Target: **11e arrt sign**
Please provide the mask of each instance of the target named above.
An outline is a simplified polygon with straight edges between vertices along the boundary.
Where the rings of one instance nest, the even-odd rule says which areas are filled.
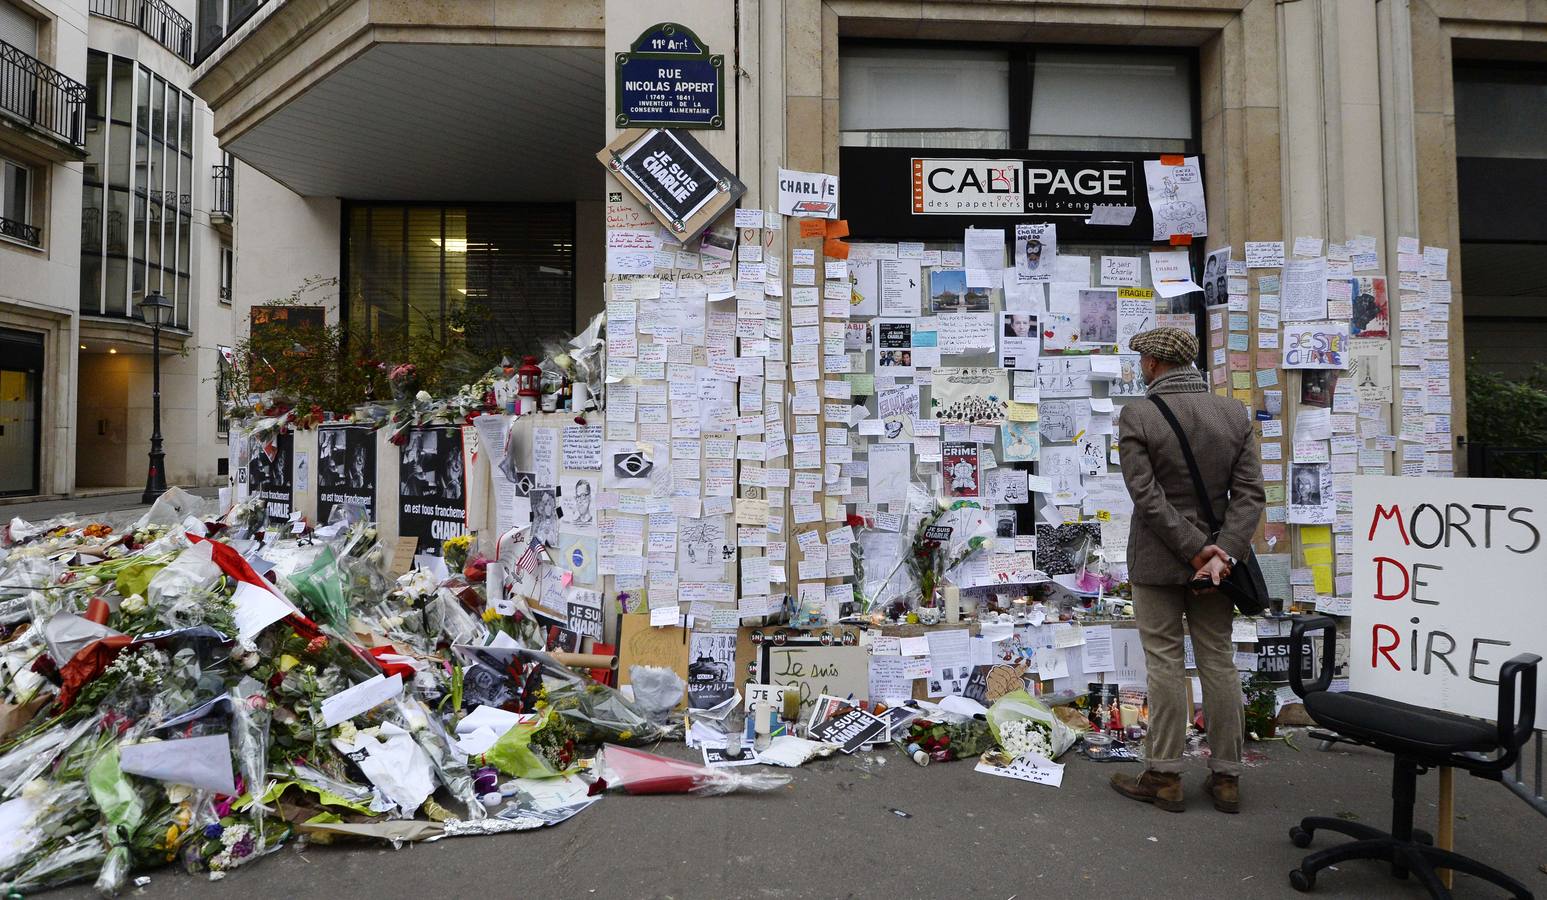
[[[1354,480],[1353,515],[1354,560],[1351,636],[1351,687],[1356,690],[1424,707],[1488,719],[1497,717],[1499,666],[1520,653],[1547,654],[1547,481],[1359,476]],[[1537,723],[1547,722],[1547,690],[1538,694]]]

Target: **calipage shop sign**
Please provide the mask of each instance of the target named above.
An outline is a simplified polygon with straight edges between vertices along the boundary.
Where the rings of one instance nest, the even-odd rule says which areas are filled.
[[[1090,160],[1033,160],[938,158],[912,158],[912,210],[916,214],[969,215],[1037,215],[1089,217],[1093,205],[1137,206],[1135,163],[1126,161]]]
[[[1350,646],[1352,688],[1428,708],[1490,719],[1497,715],[1499,669],[1511,657],[1524,652],[1547,655],[1547,534],[1547,482],[1531,480],[1360,476],[1354,479],[1353,516],[1354,559]],[[1537,697],[1537,722],[1547,721],[1547,691]]]

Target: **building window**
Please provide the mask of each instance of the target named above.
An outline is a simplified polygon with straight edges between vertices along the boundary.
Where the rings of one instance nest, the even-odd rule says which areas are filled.
[[[1191,57],[1183,54],[1039,49],[1032,54],[1033,73],[1030,82],[1029,149],[1066,150],[1102,150],[1136,152],[1184,152],[1193,135]]]
[[[344,321],[352,340],[385,353],[407,340],[464,341],[473,351],[496,359],[503,353],[538,352],[542,341],[572,334],[575,328],[574,275],[574,210],[569,204],[409,205],[346,203]]]
[[[1191,51],[1133,48],[1111,49],[1009,44],[989,49],[895,42],[845,41],[840,50],[840,143],[850,147],[906,147],[974,150],[1017,149],[1143,152],[1187,152],[1195,150],[1195,54]]]
[[[82,254],[80,309],[85,314],[134,318],[139,301],[149,292],[159,292],[174,304],[173,327],[188,328],[190,299],[193,148],[191,138],[193,98],[133,60],[92,50],[88,52],[87,157],[83,170]]]
[[[36,247],[41,244],[41,228],[32,221],[31,212],[32,173],[30,168],[12,160],[0,157],[0,236]]]
[[[232,290],[234,270],[234,254],[231,247],[222,244],[220,252],[220,275],[219,298],[222,303],[230,305],[232,301]]]
[[[234,354],[233,348],[217,344],[217,357],[216,400],[215,404],[216,414],[217,436],[226,437],[229,431],[229,420],[228,409],[235,398],[231,396]]]

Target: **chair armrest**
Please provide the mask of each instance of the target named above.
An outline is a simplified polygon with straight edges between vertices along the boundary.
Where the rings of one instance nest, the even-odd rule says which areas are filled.
[[[1497,722],[1500,746],[1511,754],[1526,742],[1534,728],[1537,686],[1537,668],[1543,657],[1530,653],[1522,653],[1501,664],[1499,678],[1499,701]],[[1517,687],[1520,704],[1518,720],[1515,712]]]
[[[1335,661],[1336,621],[1330,617],[1322,615],[1292,616],[1293,626],[1291,636],[1290,684],[1295,694],[1304,700],[1308,693],[1325,691],[1330,687]],[[1322,631],[1321,663],[1314,683],[1308,687],[1304,684],[1302,672],[1303,662],[1302,646],[1306,632]]]

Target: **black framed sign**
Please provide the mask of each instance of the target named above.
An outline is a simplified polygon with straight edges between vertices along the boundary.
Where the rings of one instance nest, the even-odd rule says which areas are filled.
[[[695,234],[736,201],[746,190],[745,185],[689,134],[663,129],[631,129],[622,133],[597,156],[626,188],[647,205],[666,226],[683,238]]]
[[[1112,240],[1151,243],[1152,225],[1143,162],[1156,154],[1101,152],[1002,150],[977,154],[947,149],[840,147],[840,169],[846,183],[843,211],[853,233],[872,238],[958,238],[967,226],[985,227],[985,217],[1009,227],[1015,223],[1056,222],[1060,240]],[[1085,224],[1096,205],[1134,208],[1133,220],[1126,226]]]
[[[615,115],[617,127],[662,126],[683,129],[722,129],[725,123],[723,83],[724,57],[710,53],[706,45],[690,30],[680,24],[667,22],[654,25],[633,42],[628,52],[616,54]]]

